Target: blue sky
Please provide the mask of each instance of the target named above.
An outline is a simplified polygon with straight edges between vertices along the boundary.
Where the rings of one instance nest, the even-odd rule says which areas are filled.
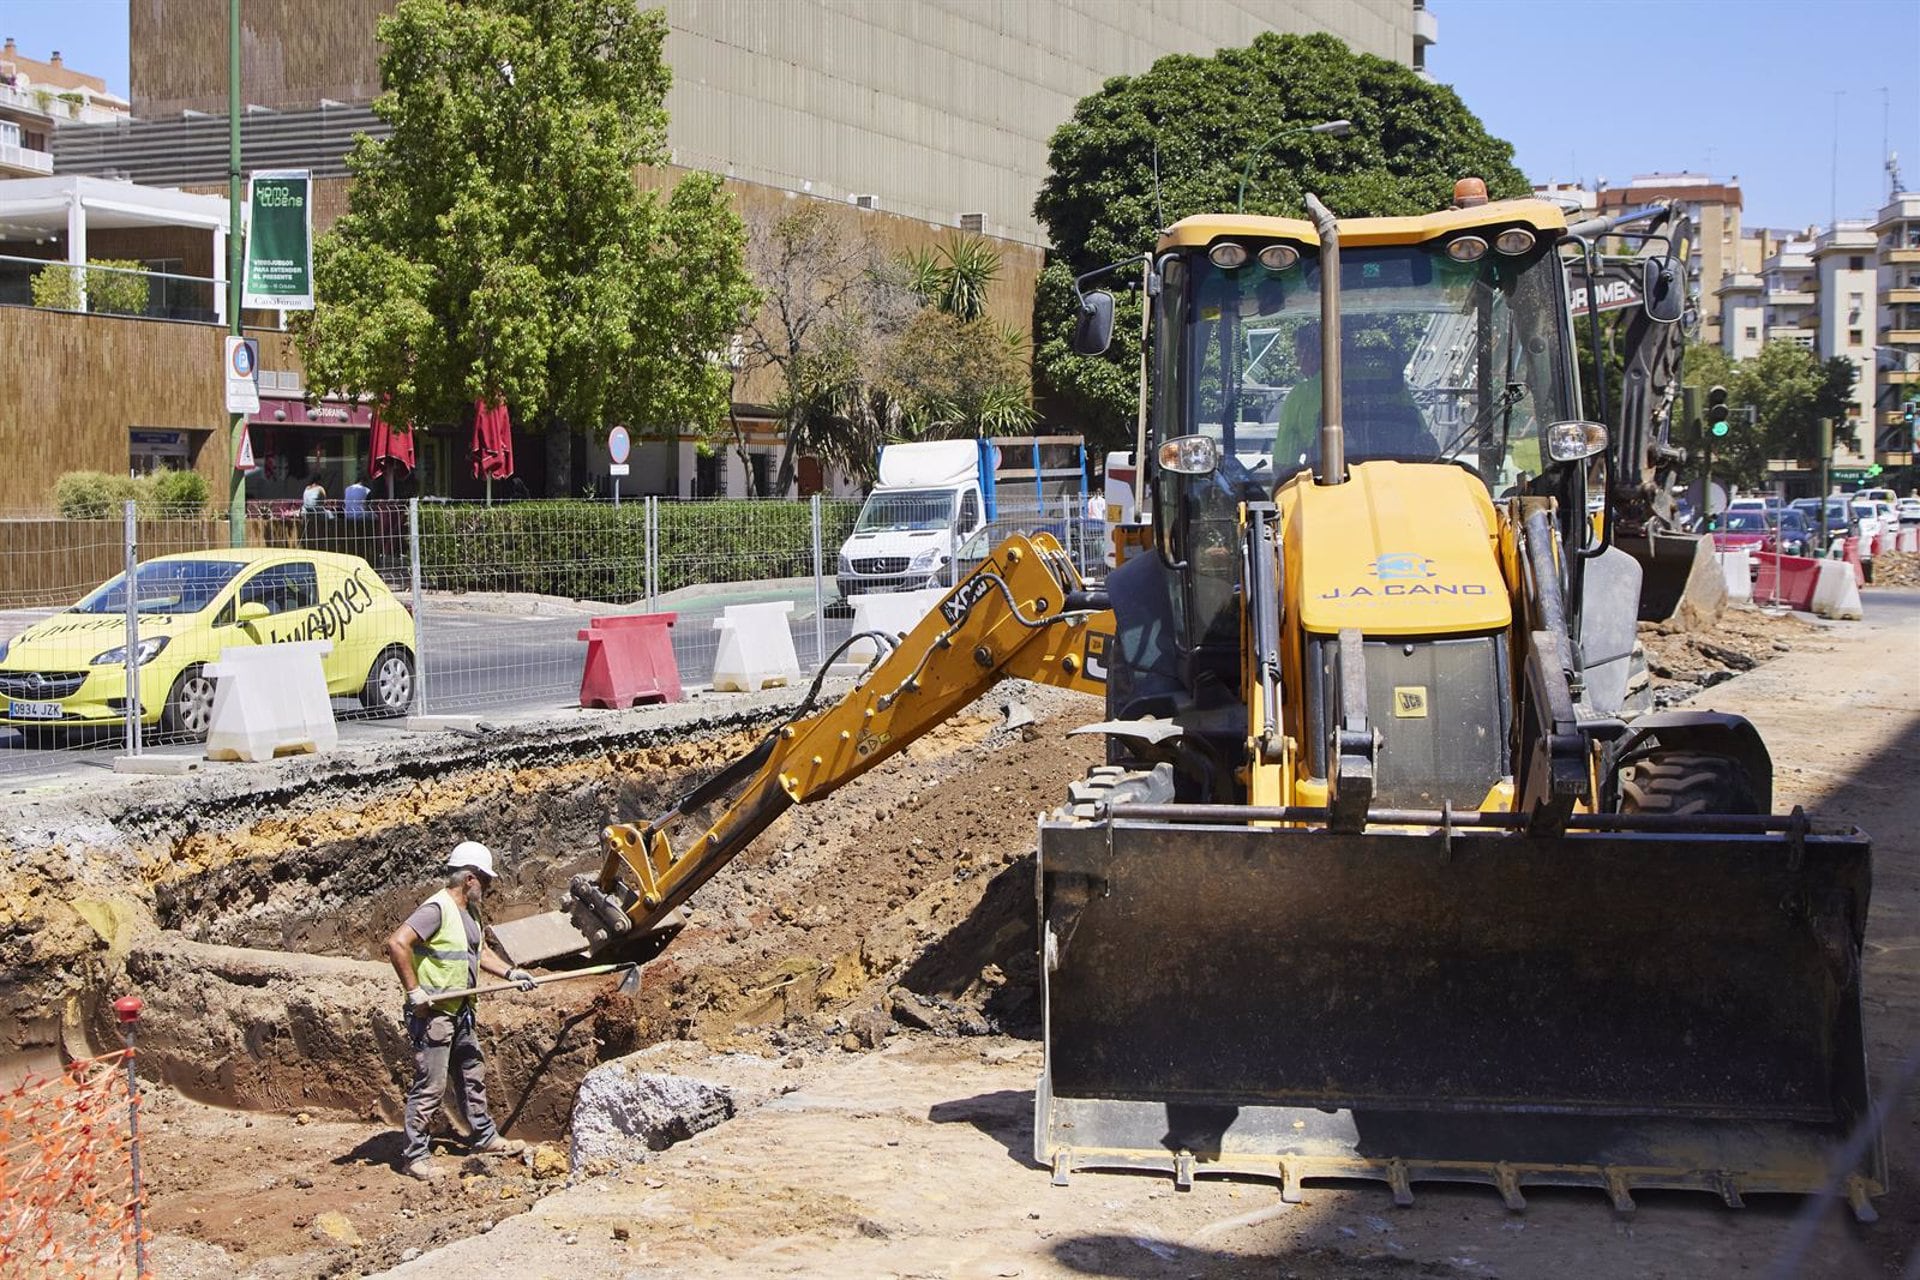
[[[1747,224],[1793,227],[1829,221],[1836,89],[1840,124],[1837,212],[1842,218],[1869,215],[1885,201],[1883,117],[1910,189],[1920,189],[1920,0],[1428,0],[1440,24],[1440,42],[1430,50],[1429,68],[1438,80],[1453,85],[1495,134],[1514,142],[1521,167],[1533,178],[1625,180],[1638,173],[1685,169],[1741,179]],[[43,58],[56,48],[75,69],[101,74],[119,94],[128,92],[127,0],[0,0],[0,35],[14,35],[26,55]]]

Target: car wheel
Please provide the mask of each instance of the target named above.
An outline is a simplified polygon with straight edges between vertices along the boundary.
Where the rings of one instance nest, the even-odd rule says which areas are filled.
[[[181,736],[194,741],[204,740],[211,725],[214,704],[215,680],[207,674],[203,665],[188,666],[175,680],[162,711],[160,726],[164,734]]]
[[[406,714],[412,708],[415,686],[414,663],[410,652],[395,645],[381,652],[373,664],[361,694],[362,706],[377,716],[397,716]]]

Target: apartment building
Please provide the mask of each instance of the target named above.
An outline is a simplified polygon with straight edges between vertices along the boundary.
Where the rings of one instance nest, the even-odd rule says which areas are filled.
[[[1860,443],[1858,449],[1837,448],[1833,461],[1842,466],[1861,466],[1874,462],[1874,432],[1870,418],[1876,396],[1875,333],[1878,306],[1876,238],[1871,221],[1842,219],[1816,236],[1812,252],[1819,296],[1815,319],[1816,351],[1822,360],[1844,357],[1857,369],[1853,400],[1848,407],[1846,424]]]
[[[54,171],[51,140],[56,130],[69,125],[110,123],[128,118],[129,102],[108,92],[103,79],[67,68],[57,50],[44,62],[24,55],[10,36],[0,46],[0,179],[45,177]]]
[[[1917,443],[1904,418],[1907,404],[1920,401],[1920,193],[1895,192],[1879,212],[1872,229],[1878,238],[1878,277],[1880,305],[1876,335],[1876,364],[1880,381],[1879,394],[1873,401],[1879,448],[1884,464],[1913,465]]]

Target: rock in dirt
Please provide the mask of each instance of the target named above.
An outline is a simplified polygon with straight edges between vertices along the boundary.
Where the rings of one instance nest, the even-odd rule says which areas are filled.
[[[532,1174],[536,1180],[548,1180],[565,1177],[571,1171],[566,1152],[554,1144],[542,1143],[533,1149],[531,1162]]]
[[[736,1111],[731,1095],[723,1088],[691,1078],[644,1072],[623,1059],[596,1066],[581,1083],[573,1111],[573,1165],[578,1166],[608,1160],[621,1163],[643,1160],[648,1152],[661,1150],[732,1118]]]
[[[325,1238],[350,1247],[360,1247],[364,1242],[350,1219],[336,1209],[318,1213],[313,1220],[312,1228],[315,1238]]]

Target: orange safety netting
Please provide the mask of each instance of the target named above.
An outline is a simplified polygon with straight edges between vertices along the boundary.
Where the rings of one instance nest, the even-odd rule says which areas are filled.
[[[74,1062],[54,1077],[30,1076],[0,1096],[0,1277],[44,1280],[139,1276],[145,1236],[138,1223],[142,1200],[136,1184],[128,1063],[131,1049]]]

